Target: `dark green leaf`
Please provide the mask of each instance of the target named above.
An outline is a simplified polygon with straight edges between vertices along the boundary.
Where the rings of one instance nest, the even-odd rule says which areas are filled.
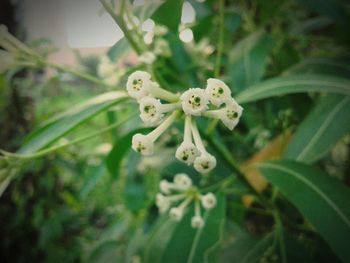
[[[26,142],[18,152],[24,154],[32,153],[44,148],[45,147],[54,142],[80,125],[102,112],[126,99],[128,95],[124,92],[110,92],[96,97],[81,105],[72,108],[56,117],[52,118],[47,124],[33,132],[29,137]]]
[[[335,20],[342,21],[346,21],[348,17],[345,11],[345,6],[342,5],[340,1],[334,0],[297,0],[320,14],[325,15]]]
[[[116,61],[116,60],[121,58],[124,54],[130,50],[130,46],[128,40],[127,42],[126,38],[123,38],[119,40],[108,50],[107,55],[111,61]]]
[[[133,130],[133,131],[118,139],[114,144],[112,149],[108,155],[106,159],[106,162],[107,168],[110,173],[114,178],[118,177],[121,162],[125,157],[125,156],[131,148],[131,141],[134,134],[140,132],[144,131],[146,129],[140,129],[136,130]]]
[[[237,95],[236,100],[240,103],[245,103],[271,97],[294,93],[311,92],[317,92],[336,93],[350,96],[350,80],[343,78],[339,78],[335,77],[312,74],[308,75],[297,75],[285,77],[279,77],[268,80],[252,86]]]
[[[309,114],[299,127],[290,142],[284,155],[285,158],[310,163],[314,162],[323,157],[337,141],[341,139],[350,129],[350,97],[339,96],[330,96],[322,100]]]
[[[181,0],[166,0],[154,13],[152,17],[155,22],[158,23],[162,24],[166,26],[172,31],[176,34],[178,32],[178,28],[181,18],[183,1]]]
[[[265,71],[268,57],[272,49],[273,45],[273,41],[271,37],[266,34],[262,31],[258,31],[241,40],[229,53],[229,76],[230,80],[231,88],[237,92],[246,88],[258,82],[262,77]]]
[[[152,234],[145,251],[145,262],[159,263],[164,262],[170,263],[185,262],[189,263],[196,262],[216,262],[218,249],[222,236],[223,227],[225,219],[225,198],[223,194],[218,194],[217,197],[218,202],[216,207],[204,213],[205,225],[202,229],[192,229],[190,220],[193,215],[193,209],[190,209],[181,221],[177,223],[172,221],[166,216],[162,218]]]
[[[286,70],[283,75],[308,74],[318,74],[335,76],[340,77],[349,78],[350,74],[350,65],[348,60],[343,60],[339,58],[309,58],[301,61],[295,65]]]
[[[348,245],[350,242],[350,193],[349,188],[340,183],[323,172],[310,166],[291,161],[276,161],[262,163],[258,165],[259,169],[270,182],[279,188],[286,198],[293,203],[307,220],[313,225],[315,229],[324,239],[341,259],[345,262],[350,262],[350,252]]]

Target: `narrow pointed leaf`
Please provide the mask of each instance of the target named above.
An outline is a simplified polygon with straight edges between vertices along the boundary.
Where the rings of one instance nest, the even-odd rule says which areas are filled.
[[[268,80],[252,86],[237,95],[236,100],[240,103],[245,103],[263,99],[271,97],[279,96],[287,94],[309,92],[316,92],[335,93],[350,96],[350,80],[345,78],[332,77],[314,74],[308,75],[297,75],[285,77],[279,77]]]
[[[232,87],[235,91],[240,91],[258,82],[262,77],[266,69],[268,56],[272,49],[273,45],[273,41],[271,37],[266,34],[262,31],[258,31],[253,33],[247,37],[243,39],[230,51],[229,56],[229,75],[230,83]]]
[[[29,137],[26,142],[18,152],[22,154],[26,154],[35,152],[47,146],[71,131],[83,123],[86,122],[98,114],[106,110],[127,98],[127,94],[124,92],[111,92],[99,96],[81,105],[74,107],[54,118],[45,125],[32,133]]]
[[[349,248],[350,240],[350,192],[349,188],[317,169],[307,165],[291,161],[276,161],[262,163],[258,165],[259,169],[270,182],[279,188],[279,189],[288,200],[293,203],[305,218],[313,225],[315,229],[324,239],[338,256],[345,262],[350,262],[350,252]]]
[[[325,156],[332,146],[336,144],[350,129],[350,97],[338,96],[329,96],[320,102],[308,115],[298,128],[287,148],[284,158],[288,159],[292,159],[303,162],[310,163],[314,162]]]
[[[193,215],[193,209],[189,209],[189,210],[181,221],[177,223],[172,221],[166,216],[162,218],[160,223],[152,234],[145,251],[145,262],[151,263],[156,263],[165,262],[169,263],[182,262],[188,263],[201,262],[216,262],[218,258],[216,253],[217,253],[222,236],[223,226],[225,218],[225,197],[220,193],[217,197],[217,204],[215,208],[204,213],[205,225],[202,229],[193,229],[191,226],[191,218]]]

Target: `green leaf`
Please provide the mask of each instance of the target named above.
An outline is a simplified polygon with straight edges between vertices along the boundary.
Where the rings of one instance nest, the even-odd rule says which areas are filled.
[[[319,13],[320,14],[325,15],[335,20],[337,20],[341,22],[345,22],[349,18],[348,17],[345,10],[346,10],[345,6],[340,3],[342,2],[335,0],[297,0],[311,9]]]
[[[284,155],[284,158],[310,163],[314,162],[325,156],[332,146],[344,136],[350,129],[350,97],[338,96],[333,95],[325,98],[310,112],[306,118],[300,125],[291,140]]]
[[[344,60],[339,58],[308,58],[301,61],[295,65],[291,67],[283,73],[284,76],[288,75],[303,74],[317,74],[328,75],[347,78],[350,76],[350,65],[348,60]]]
[[[189,209],[189,210],[181,221],[177,223],[170,220],[168,216],[162,217],[151,236],[148,245],[145,249],[145,262],[159,263],[164,262],[170,263],[185,262],[189,263],[196,262],[216,262],[218,257],[217,258],[218,246],[220,245],[225,217],[225,196],[221,193],[216,196],[218,202],[215,208],[204,213],[205,226],[200,229],[195,229],[191,227],[191,218],[193,215],[193,209]]]
[[[245,89],[245,88],[258,82],[262,77],[265,71],[268,57],[271,52],[273,45],[273,41],[271,37],[266,34],[262,31],[258,31],[253,33],[236,44],[236,46],[230,51],[229,56],[229,73],[230,83],[234,91],[239,91]]]
[[[255,263],[259,262],[262,257],[264,253],[268,248],[272,244],[274,235],[270,233],[261,238],[250,234],[241,229],[238,225],[231,224],[229,230],[229,235],[226,240],[233,240],[226,243],[220,262],[224,263],[225,262],[248,263]]]
[[[137,16],[141,23],[150,18],[159,7],[162,3],[161,1],[145,1],[145,3],[139,6],[134,7],[133,9],[133,13]]]
[[[35,152],[47,146],[71,131],[80,125],[86,122],[98,114],[104,111],[126,99],[128,97],[126,93],[121,91],[117,92],[110,92],[96,97],[81,105],[74,107],[52,119],[31,134],[24,145],[20,149],[18,152],[22,154],[26,154]]]
[[[172,31],[176,34],[178,32],[178,28],[181,18],[183,1],[181,0],[166,0],[154,13],[152,17],[153,20],[157,23],[158,23],[162,24],[166,26]]]
[[[111,61],[116,61],[116,60],[121,58],[123,55],[129,51],[130,51],[130,45],[126,38],[123,38],[119,40],[108,50],[107,55]]]
[[[294,93],[311,92],[317,92],[336,93],[350,96],[350,80],[345,78],[341,78],[314,74],[308,75],[298,75],[283,77],[279,77],[275,78],[256,84],[252,86],[240,93],[236,96],[236,100],[240,103],[245,103],[263,99],[271,97]]]
[[[278,187],[287,199],[294,204],[304,217],[313,225],[315,229],[324,239],[338,256],[345,262],[350,262],[350,251],[348,245],[350,242],[350,193],[349,188],[345,186],[335,179],[332,178],[323,172],[317,169],[307,165],[291,161],[277,161],[271,162],[259,163],[258,168],[271,183]]]

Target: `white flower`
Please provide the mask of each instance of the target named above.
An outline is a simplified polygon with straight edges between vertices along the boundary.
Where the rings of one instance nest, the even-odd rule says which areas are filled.
[[[200,216],[193,216],[191,220],[191,226],[194,228],[202,228],[204,225],[204,221],[202,217]]]
[[[153,31],[150,31],[146,33],[143,37],[145,44],[148,45],[152,44],[154,36],[154,35]]]
[[[167,181],[165,180],[161,180],[160,183],[160,191],[164,193],[165,194],[169,194],[171,189],[171,184]]]
[[[216,162],[217,164],[216,158],[212,155],[206,152],[205,152],[195,159],[194,163],[194,167],[196,170],[197,171],[201,173],[207,173],[214,169],[216,166]]]
[[[139,100],[149,94],[150,86],[154,85],[155,83],[151,81],[151,75],[146,72],[142,71],[135,71],[135,72],[131,74],[128,78],[127,83],[127,89],[129,96]]]
[[[127,84],[127,89],[129,96],[130,96],[138,100],[148,95],[152,95],[154,97],[168,101],[172,102],[176,102],[179,100],[179,96],[170,92],[159,87],[158,83],[151,81],[151,76],[149,73],[142,71],[136,71],[128,77]]]
[[[152,97],[144,97],[139,101],[140,117],[144,123],[151,125],[157,125],[161,120],[164,115],[161,109],[161,103],[159,99],[156,99]]]
[[[180,174],[176,174],[174,178],[174,182],[177,187],[182,190],[188,190],[192,185],[192,181],[187,174],[181,173]]]
[[[206,195],[202,195],[201,197],[201,201],[202,205],[205,209],[211,209],[216,206],[217,201],[215,195],[212,193],[207,193]]]
[[[156,197],[156,204],[160,211],[160,213],[163,213],[167,211],[170,207],[171,203],[169,199],[170,198],[168,198],[163,195],[159,193],[158,193]]]
[[[160,25],[155,25],[153,29],[154,34],[158,36],[162,36],[166,34],[168,32],[168,28],[164,26]]]
[[[204,89],[196,88],[191,88],[183,93],[181,96],[182,108],[185,113],[185,114],[198,116],[199,115],[204,111],[208,109],[208,97],[206,94]]]
[[[139,134],[135,134],[132,139],[132,148],[136,151],[146,156],[151,155],[154,153],[154,142],[146,135],[145,135],[138,133]]]
[[[156,57],[154,53],[148,51],[144,53],[139,56],[138,60],[140,63],[151,64],[155,61]]]
[[[179,221],[181,220],[183,216],[183,211],[184,213],[183,209],[182,209],[178,207],[173,207],[175,208],[171,208],[169,212],[170,217],[175,221]]]
[[[207,81],[207,86],[205,90],[205,91],[209,98],[210,102],[214,105],[218,107],[226,101],[231,99],[231,91],[229,87],[223,82],[219,79],[209,78]]]
[[[220,119],[223,123],[228,129],[233,130],[238,123],[243,111],[243,108],[233,99],[226,101],[226,106],[223,108],[216,110],[208,111],[203,113],[202,115],[207,117]]]
[[[111,75],[115,72],[116,68],[115,66],[110,60],[107,56],[103,56],[101,59],[100,63],[98,64],[97,71],[99,76],[103,77],[107,77]]]
[[[189,165],[193,163],[196,157],[198,157],[200,153],[196,146],[191,142],[182,142],[180,146],[177,148],[175,156],[177,159]]]
[[[156,128],[151,132],[149,134],[145,135],[139,133],[134,135],[132,139],[132,148],[143,155],[152,155],[154,151],[154,143],[158,138],[158,137],[166,131],[172,124],[176,119],[177,118],[179,113],[178,111],[175,111]]]
[[[192,141],[191,128],[192,124],[191,123],[191,116],[189,115],[185,117],[184,134],[184,139],[183,141],[177,149],[176,152],[175,157],[179,160],[189,165],[193,163],[196,157],[200,155],[200,153],[196,146],[194,145]]]

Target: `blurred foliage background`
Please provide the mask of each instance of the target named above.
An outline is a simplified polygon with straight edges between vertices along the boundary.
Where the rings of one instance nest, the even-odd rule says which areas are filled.
[[[51,140],[45,147],[62,144],[91,133],[98,132],[126,116],[129,121],[83,142],[59,149],[39,158],[3,160],[1,175],[11,170],[12,180],[0,198],[0,253],[2,262],[177,262],[148,255],[163,248],[151,247],[158,214],[154,201],[160,178],[171,178],[176,172],[187,172],[200,186],[212,185],[235,173],[230,170],[231,154],[237,162],[253,187],[260,194],[272,199],[281,215],[282,226],[276,224],[274,214],[270,214],[239,178],[226,192],[226,210],[220,210],[226,219],[223,233],[219,240],[219,253],[207,262],[345,262],[349,255],[341,249],[334,249],[335,243],[346,240],[327,241],[323,235],[306,218],[302,208],[289,200],[288,191],[281,194],[275,187],[267,186],[267,181],[251,165],[261,161],[280,159],[283,154],[294,160],[298,152],[298,145],[306,144],[326,118],[325,113],[332,111],[346,95],[328,95],[313,92],[314,83],[331,82],[338,77],[348,90],[350,74],[350,26],[348,1],[314,0],[258,0],[254,1],[226,0],[224,4],[223,53],[220,70],[221,77],[243,101],[249,102],[244,91],[264,84],[272,78],[273,83],[290,81],[291,89],[297,88],[302,75],[317,76],[310,85],[310,92],[269,98],[268,92],[261,95],[262,100],[244,105],[244,118],[233,133],[218,125],[216,132],[207,133],[220,141],[211,143],[210,148],[219,153],[220,164],[211,177],[202,178],[187,166],[178,163],[173,156],[173,148],[181,138],[178,125],[159,144],[161,154],[145,159],[129,150],[131,137],[136,131],[143,130],[138,116],[133,115],[137,106],[129,103],[107,106],[79,123],[72,133],[63,133]],[[135,55],[125,38],[111,48],[106,55],[116,67],[112,74],[119,75],[112,85],[107,84],[99,85],[97,80],[107,80],[99,74],[100,56],[85,57],[76,53],[79,66],[76,70],[92,77],[93,81],[58,67],[52,67],[54,74],[46,75],[47,65],[38,63],[35,67],[15,66],[0,75],[0,148],[14,153],[33,138],[40,127],[44,127],[50,118],[82,102],[104,93],[119,89],[123,91],[128,74],[138,68],[148,68],[144,64],[135,63]],[[168,42],[172,56],[158,55],[153,68],[165,87],[175,92],[189,87],[202,86],[216,68],[218,36],[220,30],[219,1],[188,1],[196,12],[196,20],[186,24],[180,24],[182,1],[176,0],[154,5],[145,5],[132,10],[136,16],[148,13],[156,23],[166,25],[169,31],[163,38]],[[305,163],[314,164],[347,188],[339,191],[349,192],[350,179],[349,144],[349,101],[343,101],[343,112],[337,112],[331,122],[329,136],[320,138],[325,143],[306,156]],[[16,20],[16,5],[4,0],[1,4],[1,23],[6,24],[11,32],[23,39],[20,22]],[[46,58],[54,49],[49,41],[40,40],[27,44]],[[192,29],[193,40],[186,43],[179,39],[179,30]],[[182,252],[180,244],[186,237],[179,237],[166,250]],[[228,145],[229,153],[220,151],[222,144]],[[291,134],[302,134],[303,139],[291,138]],[[332,225],[328,230],[337,234],[337,227]],[[276,95],[295,92],[276,91]],[[210,124],[202,123],[202,127],[210,129]],[[295,147],[286,145],[294,139]],[[318,210],[318,217],[328,217]],[[198,258],[191,262],[204,262]]]

